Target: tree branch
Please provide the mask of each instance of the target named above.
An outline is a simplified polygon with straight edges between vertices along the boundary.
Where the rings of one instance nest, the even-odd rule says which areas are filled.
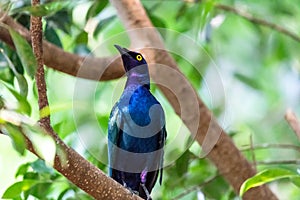
[[[56,145],[56,153],[53,167],[70,181],[77,186],[90,195],[96,199],[109,199],[118,200],[116,199],[133,200],[131,199],[141,200],[141,198],[136,195],[134,195],[126,189],[121,185],[109,177],[99,169],[89,162],[75,151],[71,148],[66,145],[59,137],[54,137]],[[2,109],[0,110],[0,115],[4,116],[8,119],[13,119],[13,122],[8,121],[8,123],[14,123],[15,125],[20,127],[20,130],[24,137],[26,142],[26,148],[38,157],[40,157],[39,153],[35,151],[35,147],[24,131],[23,124],[27,124],[31,120],[27,117],[19,114],[14,114],[11,116],[9,116],[12,111]],[[46,134],[52,135],[57,135],[53,130],[48,127],[44,127]],[[0,134],[5,134],[6,132],[2,130],[0,125]],[[1,113],[1,112],[5,112],[5,114]]]
[[[240,149],[240,151],[258,150],[265,149],[275,148],[286,149],[292,149],[300,152],[300,147],[295,145],[289,144],[262,144],[260,145],[255,145],[251,147],[245,147]]]
[[[47,94],[47,88],[45,79],[44,68],[43,54],[42,39],[43,36],[42,31],[42,18],[40,17],[31,16],[30,23],[31,40],[33,52],[37,61],[37,68],[35,76],[36,83],[38,94],[38,102],[39,110],[41,110],[44,108],[49,106]],[[51,125],[50,124],[50,115],[49,115],[40,119],[40,126],[46,129],[52,129]],[[32,6],[38,6],[41,2],[38,0],[32,0]]]
[[[300,123],[295,114],[292,110],[288,109],[286,112],[285,117],[286,121],[288,122],[290,126],[293,130],[297,136],[300,141]]]
[[[259,165],[298,165],[300,164],[300,160],[277,160],[275,161],[257,161],[256,164]]]
[[[226,11],[231,12],[246,19],[247,20],[255,24],[258,24],[269,28],[277,31],[289,37],[298,42],[300,42],[300,36],[290,31],[283,27],[276,24],[260,18],[255,17],[251,14],[228,5],[220,4],[215,4],[215,7],[218,9]]]
[[[121,66],[121,59],[116,57],[108,57],[96,58],[91,56],[85,57],[80,56],[66,52],[52,44],[43,40],[43,45],[44,53],[43,57],[45,65],[56,70],[63,72],[70,75],[93,80],[99,80],[98,74],[104,74],[100,77],[102,81],[109,80],[121,77],[124,73],[124,70]],[[24,27],[9,16],[5,12],[0,10],[0,40],[2,40],[13,48],[14,48],[13,42],[7,29],[3,26],[1,24],[4,24],[12,28],[26,39],[31,44],[31,36],[29,31]]]

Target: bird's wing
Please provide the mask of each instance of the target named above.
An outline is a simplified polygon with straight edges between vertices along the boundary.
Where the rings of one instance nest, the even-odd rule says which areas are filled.
[[[108,150],[109,164],[110,168],[109,171],[109,175],[112,177],[117,176],[113,173],[116,172],[114,169],[117,164],[116,162],[118,161],[118,151],[116,147],[120,146],[119,145],[120,139],[120,111],[117,105],[115,105],[112,110],[109,120],[108,133]]]
[[[164,126],[161,131],[161,135],[159,136],[161,136],[159,140],[159,149],[162,149],[160,157],[160,174],[159,181],[160,185],[162,183],[163,171],[164,154],[164,148],[166,141],[167,134],[166,129],[166,127]]]
[[[158,146],[156,147],[159,149],[149,160],[149,162],[154,162],[154,164],[157,169],[158,170],[148,172],[147,174],[147,178],[146,187],[150,193],[155,184],[158,178],[159,178],[159,182],[160,184],[162,183],[163,171],[164,153],[164,149],[163,149],[165,144],[167,132],[165,126],[163,126],[163,127],[159,133],[158,132],[159,135],[157,143]],[[143,193],[143,189],[139,189],[141,190],[139,191]]]

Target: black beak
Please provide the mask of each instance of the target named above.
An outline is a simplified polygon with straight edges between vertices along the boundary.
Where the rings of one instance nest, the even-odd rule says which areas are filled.
[[[129,50],[118,45],[114,45],[120,53],[121,55],[126,54],[128,54]]]

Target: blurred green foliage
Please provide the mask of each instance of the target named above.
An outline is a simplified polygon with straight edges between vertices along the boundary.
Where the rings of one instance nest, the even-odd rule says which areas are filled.
[[[237,15],[215,7],[216,2],[235,7],[254,16],[274,23],[296,33],[300,34],[300,1],[219,0],[193,1],[152,1],[142,0],[151,21],[158,29],[177,63],[208,107],[212,110],[222,126],[228,132],[239,148],[248,148],[243,153],[250,161],[256,163],[258,171],[267,170],[274,167],[287,169],[295,173],[298,168],[297,164],[300,158],[299,152],[294,149],[280,148],[280,144],[288,144],[299,146],[299,141],[284,119],[285,109],[290,108],[300,116],[299,100],[300,96],[300,44],[283,34],[261,25],[255,24]],[[99,83],[75,78],[47,68],[46,75],[50,107],[59,108],[51,114],[52,125],[59,135],[69,145],[102,170],[107,171],[106,138],[109,112],[121,93],[125,78]],[[117,54],[112,44],[129,46],[130,42],[114,9],[107,0],[56,1],[44,0],[45,5],[32,9],[28,0],[21,1],[5,1],[0,4],[22,25],[29,28],[29,13],[43,16],[45,39],[69,52],[82,55],[105,56]],[[167,118],[168,142],[173,145],[166,150],[166,166],[162,185],[157,184],[153,192],[153,199],[195,199],[202,194],[208,199],[233,199],[238,197],[218,173],[217,169],[205,158],[199,158],[201,149],[189,136],[189,132],[161,93],[153,83],[152,91],[163,105]],[[32,55],[28,54],[28,47],[16,34],[13,41],[18,40],[17,52],[0,42],[0,85],[1,107],[12,109],[37,121],[39,114],[37,108],[37,94],[33,78]],[[28,199],[32,197],[39,199],[92,199],[40,160],[22,164],[16,174],[16,182],[7,189],[3,197],[14,199]],[[271,183],[271,187],[280,199],[296,200],[300,195],[300,189],[290,181],[282,180]],[[24,153],[24,146],[17,136],[17,128],[9,126],[8,130],[16,148],[20,153]],[[271,148],[255,149],[256,145],[277,143],[279,148]],[[80,89],[80,84],[92,84],[90,92]],[[296,164],[285,164],[286,159]],[[269,161],[278,161],[270,166]]]

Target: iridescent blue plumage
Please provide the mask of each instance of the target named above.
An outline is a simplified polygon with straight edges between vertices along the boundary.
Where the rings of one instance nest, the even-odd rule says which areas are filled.
[[[166,136],[165,122],[164,113],[160,104],[150,92],[150,82],[147,63],[139,53],[133,52],[115,45],[122,55],[123,64],[128,78],[126,84],[125,88],[118,102],[113,107],[109,121],[108,136],[108,144],[110,171],[109,172],[111,177],[120,183],[134,191],[138,192],[141,197],[145,199],[150,199],[150,193],[156,182],[160,170],[160,183],[162,178],[163,152]]]

